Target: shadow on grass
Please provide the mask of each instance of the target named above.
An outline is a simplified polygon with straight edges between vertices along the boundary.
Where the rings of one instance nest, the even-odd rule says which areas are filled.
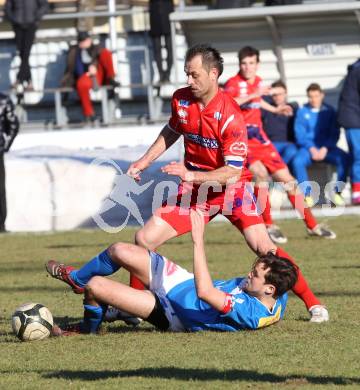
[[[337,269],[360,269],[360,265],[345,265],[341,266],[333,266],[330,268]]]
[[[142,327],[144,326],[138,327],[134,327],[130,325],[125,325],[113,327],[107,327],[106,329],[106,333],[124,334],[129,333],[139,332],[140,333],[163,333],[157,329],[156,328],[151,326],[150,324],[146,323],[150,327]],[[107,323],[103,324],[107,326]]]
[[[64,370],[47,373],[42,376],[48,379],[50,378],[73,380],[81,380],[88,381],[103,380],[111,378],[138,377],[148,378],[171,379],[190,381],[196,380],[201,381],[221,380],[226,381],[240,381],[259,382],[282,383],[289,383],[294,382],[298,383],[321,384],[330,384],[341,385],[360,384],[360,378],[354,378],[337,376],[331,377],[332,376],[292,375],[286,376],[269,373],[260,373],[256,371],[246,370],[226,370],[222,371],[213,369],[200,369],[169,367],[161,367],[159,368],[144,368],[140,369],[112,371],[108,370],[104,371],[74,371]]]
[[[57,316],[53,318],[54,323],[58,325],[65,325],[70,323],[74,323],[78,322],[82,320],[82,317],[75,317],[63,316],[61,317]]]

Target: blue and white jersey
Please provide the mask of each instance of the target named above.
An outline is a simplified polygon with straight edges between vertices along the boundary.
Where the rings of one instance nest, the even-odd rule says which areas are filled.
[[[280,320],[283,316],[285,311],[287,300],[287,293],[278,298],[272,310],[270,310],[256,298],[243,291],[242,287],[246,281],[246,278],[236,278],[224,281],[219,280],[214,282],[214,286],[218,289],[228,294],[228,311],[224,313],[219,312],[203,301],[198,298],[196,291],[194,279],[191,278],[176,285],[167,292],[166,296],[177,316],[180,320],[186,330],[193,331],[208,330],[231,331],[236,331],[246,329],[258,329],[272,324]]]

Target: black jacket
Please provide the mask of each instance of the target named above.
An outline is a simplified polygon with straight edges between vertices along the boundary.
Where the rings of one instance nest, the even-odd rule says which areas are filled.
[[[17,117],[14,111],[14,106],[11,100],[4,94],[0,93],[0,153],[7,152],[11,146],[18,132],[19,128],[19,122]]]
[[[5,9],[4,8],[6,18],[13,24],[23,27],[28,27],[32,25],[37,25],[48,10],[48,0],[6,0]]]
[[[287,116],[279,114],[275,114],[261,108],[262,116],[262,120],[264,129],[269,138],[273,142],[294,142],[294,120],[297,111],[299,107],[296,102],[286,103],[291,106],[293,110],[293,116]],[[264,99],[270,104],[275,105],[272,99]]]
[[[338,120],[339,124],[345,128],[360,128],[360,59],[353,64],[348,67],[348,73],[344,81],[343,87],[340,95],[338,107]]]
[[[150,22],[150,35],[154,37],[158,37],[162,35],[170,35],[171,31],[169,17],[170,13],[174,12],[174,9],[172,0],[150,0],[149,6]]]

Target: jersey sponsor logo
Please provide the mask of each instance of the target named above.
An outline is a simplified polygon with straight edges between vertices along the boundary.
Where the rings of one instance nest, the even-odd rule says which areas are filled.
[[[232,131],[231,133],[232,137],[237,138],[241,136],[242,134],[242,132],[240,131]]]
[[[245,142],[234,142],[230,147],[230,151],[233,155],[240,156],[245,158],[247,153],[247,146]]]
[[[189,107],[190,103],[189,101],[185,100],[181,100],[183,99],[179,100],[179,106],[182,107]]]
[[[214,115],[214,119],[221,120],[222,114],[219,112],[215,112]]]
[[[185,110],[181,109],[179,109],[178,112],[178,114],[180,118],[184,118],[188,116],[188,114]]]
[[[179,122],[183,124],[187,124],[189,122],[185,119],[181,118],[180,117]]]
[[[183,135],[185,136],[184,137],[191,141],[204,147],[210,149],[218,149],[219,147],[219,145],[216,139],[214,139],[203,137],[198,134],[187,133]]]

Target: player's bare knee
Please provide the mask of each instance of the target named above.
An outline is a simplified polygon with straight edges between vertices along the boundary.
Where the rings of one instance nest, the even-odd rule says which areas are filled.
[[[277,248],[275,244],[272,242],[265,229],[263,230],[265,231],[257,231],[256,234],[245,234],[245,237],[248,244],[253,251],[259,256],[267,254],[270,251],[274,253],[275,253]]]
[[[256,182],[265,182],[270,180],[269,175],[267,170],[261,163],[257,162],[255,162],[250,166],[250,170],[256,178]]]
[[[270,242],[267,242],[259,243],[256,251],[259,256],[265,255],[270,252],[275,253],[277,248],[275,244],[269,239]]]
[[[144,230],[145,229],[141,229],[135,233],[135,244],[144,248],[151,250],[153,250],[155,247]]]
[[[135,234],[135,244],[139,246],[143,246],[144,240],[144,236],[143,229],[138,230]]]
[[[120,265],[122,265],[124,261],[128,256],[127,256],[130,249],[130,245],[126,243],[114,243],[109,247],[107,251],[112,260],[116,263]]]
[[[265,171],[260,170],[259,173],[256,174],[256,184],[266,183],[265,184],[268,185],[267,183],[268,183],[270,179],[268,173]]]

